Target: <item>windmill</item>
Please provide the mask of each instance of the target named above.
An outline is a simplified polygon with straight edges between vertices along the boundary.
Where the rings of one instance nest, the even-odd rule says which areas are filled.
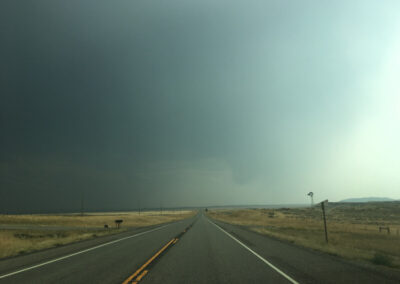
[[[314,193],[312,192],[310,192],[306,195],[310,196],[311,202],[311,208],[314,204],[313,197]]]

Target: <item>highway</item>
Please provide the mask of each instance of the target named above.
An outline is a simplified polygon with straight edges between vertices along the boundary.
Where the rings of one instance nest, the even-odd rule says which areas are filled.
[[[240,227],[217,222],[200,213],[195,217],[169,224],[132,230],[121,234],[95,239],[21,256],[0,260],[0,283],[149,283],[400,283],[400,273],[387,270],[374,269],[354,264],[332,256],[312,251],[254,233]]]

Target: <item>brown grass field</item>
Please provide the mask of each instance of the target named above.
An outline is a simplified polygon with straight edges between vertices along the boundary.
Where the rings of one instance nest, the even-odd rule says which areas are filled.
[[[119,233],[127,230],[128,228],[149,226],[178,220],[190,217],[194,215],[195,211],[163,211],[162,214],[158,211],[148,211],[140,213],[134,212],[102,213],[78,214],[73,214],[53,215],[49,214],[33,215],[0,215],[0,258],[2,258],[62,245],[82,240],[94,238],[109,234]],[[121,218],[123,222],[120,229],[116,229],[114,221]],[[104,224],[108,224],[109,229],[104,228]]]
[[[244,226],[256,232],[288,241],[298,245],[354,260],[392,267],[400,269],[400,202],[381,202],[377,203],[328,203],[326,210],[329,244],[325,240],[321,206],[310,208],[254,209],[237,210],[209,210],[208,215],[212,218],[225,222]],[[390,227],[390,234],[385,231],[379,232],[379,227]]]

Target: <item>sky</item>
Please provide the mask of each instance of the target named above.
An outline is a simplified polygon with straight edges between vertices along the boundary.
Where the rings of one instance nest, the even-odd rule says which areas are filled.
[[[400,198],[400,1],[254,1],[177,0],[95,1],[19,1],[5,0],[0,5],[0,212],[42,212],[79,211],[83,198],[85,210],[124,210],[137,208],[255,204],[288,204],[309,202],[307,193],[313,190],[315,201],[375,196]]]

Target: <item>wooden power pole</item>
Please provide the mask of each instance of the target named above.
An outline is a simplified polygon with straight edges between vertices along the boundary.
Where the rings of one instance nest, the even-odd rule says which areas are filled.
[[[326,220],[325,207],[324,203],[329,201],[328,200],[324,200],[326,201],[321,202],[321,205],[323,217],[324,224],[325,238],[327,244],[328,242],[328,236],[327,227]]]

